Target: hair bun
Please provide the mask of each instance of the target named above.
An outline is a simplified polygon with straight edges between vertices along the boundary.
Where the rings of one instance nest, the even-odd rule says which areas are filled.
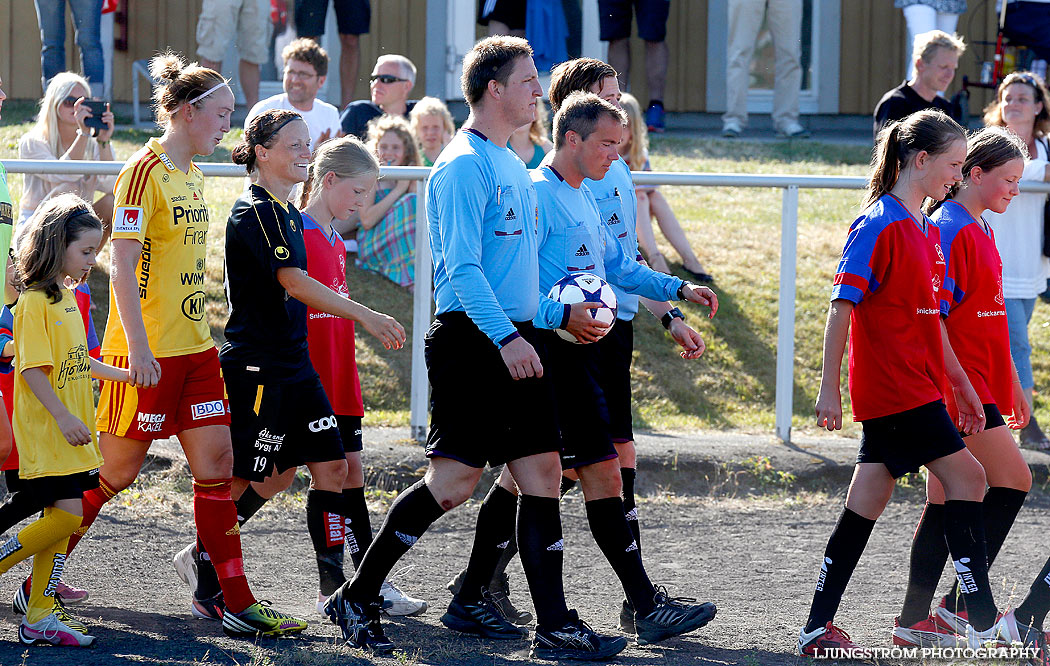
[[[187,64],[180,55],[171,51],[167,51],[152,58],[149,65],[150,76],[156,80],[160,80],[168,84],[178,79]]]
[[[242,165],[247,165],[252,152],[252,148],[247,141],[242,141],[235,146],[231,152],[231,159],[235,164]]]

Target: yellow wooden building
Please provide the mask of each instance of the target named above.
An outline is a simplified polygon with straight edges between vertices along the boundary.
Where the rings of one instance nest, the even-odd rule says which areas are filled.
[[[804,114],[870,114],[880,95],[904,79],[906,62],[904,19],[891,0],[805,0],[808,21],[803,39],[807,63],[801,109]],[[458,89],[459,59],[480,32],[475,23],[475,0],[373,0],[372,31],[361,39],[361,73],[366,76],[380,53],[402,53],[420,67],[414,95],[432,94],[448,99],[462,98]],[[727,0],[672,0],[667,40],[671,54],[665,103],[669,111],[721,112],[724,108],[724,84]],[[104,41],[112,60],[108,84],[114,101],[132,100],[133,64],[166,47],[192,55],[195,50],[195,25],[202,0],[121,0],[121,13],[109,36],[104,29]],[[33,0],[1,0],[0,5],[0,73],[10,98],[29,99],[40,97],[40,40]],[[955,89],[965,74],[978,79],[981,61],[991,59],[994,47],[977,42],[993,42],[997,31],[994,1],[970,0],[970,10],[960,18],[958,32],[972,45],[961,61]],[[583,54],[603,57],[603,44],[598,41],[596,0],[581,0]],[[631,90],[643,101],[647,99],[643,43],[634,40]],[[769,111],[771,92],[756,86],[749,97],[749,108],[755,112]],[[336,58],[339,48],[333,12],[329,12],[329,25],[323,44]],[[71,69],[77,67],[78,57],[70,21],[66,49]],[[264,96],[280,91],[276,66],[261,90]],[[237,74],[236,54],[232,43],[223,67],[228,77]],[[334,102],[338,94],[338,81],[329,81],[322,95]],[[988,94],[979,90],[970,106],[976,110],[988,100]],[[359,81],[357,91],[362,96],[367,93],[365,82]]]

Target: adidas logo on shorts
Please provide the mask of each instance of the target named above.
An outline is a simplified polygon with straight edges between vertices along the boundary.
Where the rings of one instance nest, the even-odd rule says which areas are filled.
[[[637,508],[632,508],[625,516],[628,521],[637,521]]]
[[[418,537],[413,536],[405,534],[401,532],[395,530],[395,535],[405,544],[411,547],[418,541]]]

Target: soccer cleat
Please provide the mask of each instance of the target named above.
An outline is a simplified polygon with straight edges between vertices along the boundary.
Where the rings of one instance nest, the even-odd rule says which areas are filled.
[[[22,618],[19,629],[19,638],[20,642],[27,645],[44,644],[86,647],[91,645],[96,641],[95,637],[74,629],[63,622],[54,614],[50,614],[38,622],[28,623],[25,617]]]
[[[717,610],[716,606],[710,602],[696,603],[697,599],[687,598],[671,598],[663,586],[657,588],[654,600],[656,607],[647,615],[642,617],[635,613],[634,618],[638,645],[647,645],[703,627],[715,617]]]
[[[222,591],[213,596],[202,600],[197,598],[196,594],[192,595],[191,604],[191,612],[192,616],[198,619],[217,620],[222,620],[226,612]]]
[[[800,632],[795,651],[801,656],[817,658],[853,659],[867,660],[871,658],[871,651],[853,643],[848,634],[828,621],[825,626],[807,633],[804,627]]]
[[[547,660],[579,660],[592,661],[608,659],[624,650],[629,642],[623,636],[606,636],[597,633],[579,618],[575,610],[569,610],[570,615],[564,626],[553,630],[537,627],[531,647],[530,657]]]
[[[30,592],[31,579],[27,577],[17,589],[13,598],[12,607],[15,614],[24,616],[27,612],[28,604],[28,599]]]
[[[504,640],[515,640],[527,637],[529,630],[518,627],[506,620],[495,606],[487,590],[483,590],[483,600],[472,602],[463,602],[456,598],[452,600],[447,611],[440,619],[445,626],[455,631],[476,635],[486,638]]]
[[[62,603],[68,605],[81,603],[89,599],[90,595],[88,590],[72,587],[59,580],[56,587],[56,593],[61,599]]]
[[[1019,644],[1025,647],[1036,647],[1040,653],[1040,659],[1045,662],[1049,658],[1047,654],[1047,638],[1044,632],[1036,628],[1017,621],[1014,611],[1010,610],[999,620],[1000,639],[1009,644]]]
[[[635,611],[629,600],[624,599],[622,605],[619,617],[619,628],[626,633],[633,634],[637,633],[635,621]]]
[[[192,590],[196,590],[198,577],[197,568],[197,551],[195,543],[184,548],[174,555],[172,562],[178,577]]]
[[[61,600],[56,599],[53,608],[52,613],[62,622],[67,626],[83,634],[87,634],[87,627],[79,620],[68,613],[65,608]]]
[[[978,631],[971,625],[967,625],[965,634],[967,646],[972,649],[985,648],[995,648],[1002,647],[1007,644],[1000,640],[1000,625],[1002,620],[1001,616],[992,626],[985,630]]]
[[[230,637],[241,637],[250,638],[259,636],[273,637],[302,632],[307,626],[307,622],[272,609],[267,601],[257,601],[243,611],[236,613],[227,610],[222,616],[223,631]]]
[[[383,614],[392,617],[416,616],[425,612],[428,608],[428,603],[424,600],[408,596],[390,581],[384,581],[380,590],[380,594],[383,598],[382,609]]]
[[[966,628],[969,624],[967,611],[957,609],[956,613],[946,608],[946,599],[942,599],[935,611],[934,616],[934,621],[940,626],[961,636],[966,636]]]
[[[936,617],[931,614],[928,618],[907,627],[901,626],[899,617],[894,618],[893,644],[897,646],[932,648],[954,648],[966,646],[964,637],[957,634],[936,621]]]
[[[380,618],[382,599],[377,597],[373,602],[364,603],[351,601],[344,596],[344,587],[340,587],[334,594],[329,597],[324,606],[325,614],[340,627],[344,639],[348,645],[380,654],[387,654],[393,651],[395,646],[384,634]]]

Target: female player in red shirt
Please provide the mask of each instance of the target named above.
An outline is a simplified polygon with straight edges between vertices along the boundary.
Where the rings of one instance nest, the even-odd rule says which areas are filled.
[[[1027,150],[1022,140],[1005,128],[989,127],[970,137],[962,182],[942,205],[935,207],[932,218],[939,228],[946,269],[940,305],[951,346],[985,409],[985,430],[963,437],[968,449],[984,467],[989,487],[982,500],[989,566],[998,553],[1032,485],[1031,472],[1008,429],[1021,429],[1029,418],[1029,408],[1011,357],[1003,288],[1002,264],[991,226],[981,217],[986,210],[1002,214],[1018,191]],[[927,479],[927,503],[914,536],[908,589],[900,616],[895,620],[894,643],[901,646],[956,647],[967,623],[967,613],[958,593],[958,583],[932,616],[929,608],[949,552],[944,538],[945,492],[935,475]],[[945,385],[949,413],[956,417],[957,409]]]
[[[982,431],[985,417],[981,402],[947,343],[938,307],[945,266],[937,228],[921,213],[924,199],[942,200],[959,180],[966,155],[965,131],[942,112],[926,110],[884,129],[876,146],[865,209],[853,223],[836,273],[824,340],[822,381],[816,404],[817,425],[833,430],[842,428],[840,383],[841,359],[849,337],[849,386],[855,420],[862,422],[863,432],[855,470],[843,511],[824,552],[809,617],[798,638],[797,652],[812,657],[865,658],[868,654],[832,623],[842,595],[876,522],[892,494],[896,479],[925,465],[942,483],[946,494],[944,536],[964,586],[975,642],[995,630],[996,610],[988,581],[981,503],[985,485],[984,469],[966,449],[957,428],[969,434]],[[942,388],[946,371],[961,413],[954,423],[943,402]]]

